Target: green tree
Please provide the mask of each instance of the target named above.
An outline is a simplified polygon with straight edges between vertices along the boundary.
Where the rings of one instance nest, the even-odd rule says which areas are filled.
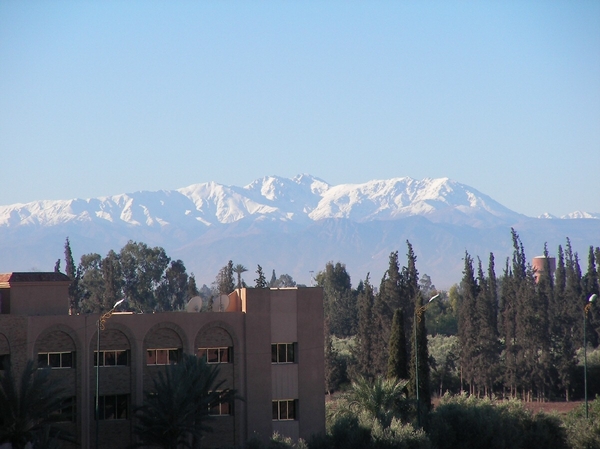
[[[146,244],[129,241],[120,251],[119,259],[123,278],[123,292],[128,304],[129,308],[141,312],[152,312],[160,309],[160,305],[156,294],[158,286],[162,283],[164,273],[168,266],[170,261],[163,248],[158,247],[150,248]]]
[[[276,288],[295,287],[296,283],[293,279],[289,274],[283,274],[278,277],[278,278],[275,284]]]
[[[158,302],[157,307],[157,311],[183,310],[188,299],[188,277],[184,263],[181,260],[171,261],[170,265],[166,270],[163,279],[157,289],[157,296]]]
[[[257,266],[257,270],[256,272],[258,277],[255,280],[255,288],[268,288],[268,285],[266,281],[262,267],[259,265]]]
[[[342,373],[337,352],[333,346],[332,337],[329,331],[329,323],[327,319],[325,319],[324,327],[325,349],[324,359],[325,365],[325,390],[329,395],[338,389],[342,381]]]
[[[410,379],[408,384],[410,397],[418,398],[417,405],[418,422],[423,423],[425,417],[431,409],[430,373],[427,334],[424,315],[428,304],[423,301],[422,295],[418,291],[415,303],[416,312],[413,322],[413,333],[411,341]]]
[[[381,375],[385,375],[388,368],[389,347],[393,317],[396,310],[400,308],[404,311],[410,310],[414,310],[411,304],[412,298],[406,287],[406,276],[407,272],[405,268],[401,276],[398,260],[398,251],[390,253],[388,269],[381,280],[379,291],[374,304],[376,323],[374,335],[375,346],[381,349],[375,354],[374,361],[376,372]],[[410,326],[411,321],[404,316],[405,321],[403,327],[405,329]]]
[[[199,296],[200,293],[196,283],[196,281],[194,273],[191,273],[189,276],[187,290],[187,298],[188,300],[192,298],[192,297]]]
[[[71,250],[69,238],[67,236],[65,243],[64,251],[65,261],[65,273],[71,281],[69,288],[69,311],[71,315],[78,311],[80,298],[79,291],[79,279],[80,277],[77,269],[75,265]]]
[[[430,357],[432,391],[436,391],[440,398],[447,391],[451,391],[457,393],[460,387],[459,382],[458,365],[460,349],[457,335],[447,336],[439,334],[434,336],[429,336],[428,341],[428,346]]]
[[[404,379],[408,379],[408,364],[406,348],[406,340],[404,328],[404,315],[402,309],[397,309],[394,314],[393,319],[389,347],[389,354],[387,376],[389,378]]]
[[[340,338],[348,337],[355,334],[358,317],[356,303],[356,298],[351,287],[351,280],[344,264],[328,262],[324,271],[319,272],[316,276],[317,285],[324,288],[324,311],[325,315],[329,320],[332,334]]]
[[[52,436],[59,432],[52,425],[62,408],[64,400],[64,389],[58,382],[50,378],[50,369],[37,369],[33,361],[28,361],[21,374],[20,378],[16,377],[12,366],[0,373],[0,444],[10,443],[14,449],[24,449],[28,444],[41,437],[49,430]],[[68,437],[63,432],[62,437]]]
[[[465,251],[463,277],[460,288],[460,300],[458,320],[458,336],[460,344],[460,363],[462,376],[469,386],[471,394],[475,394],[475,389],[476,367],[475,363],[478,352],[479,323],[477,309],[477,299],[479,292],[479,287],[476,281],[475,276],[472,257]]]
[[[143,405],[135,411],[136,422],[133,429],[140,441],[139,446],[172,449],[197,447],[204,433],[213,430],[209,425],[211,407],[220,402],[231,402],[234,397],[234,391],[223,388],[224,381],[217,381],[218,369],[215,365],[208,365],[203,359],[185,353],[177,364],[169,365],[153,379],[154,387],[152,391],[145,392]]]
[[[376,349],[374,345],[374,331],[375,325],[373,312],[374,300],[374,296],[373,289],[370,283],[369,274],[367,274],[362,290],[358,296],[358,323],[355,344],[352,351],[355,362],[355,377],[363,377],[370,380],[374,379],[376,373],[373,361]]]
[[[104,293],[100,312],[104,312],[110,310],[116,302],[124,297],[123,289],[124,285],[123,271],[121,265],[120,256],[115,251],[110,250],[105,258],[103,258],[100,266],[102,273],[102,278],[104,282]]]
[[[235,283],[233,274],[234,272],[233,266],[233,262],[230,260],[227,265],[222,268],[219,272],[215,280],[216,287],[220,295],[227,295],[235,290]]]
[[[596,267],[597,262],[593,246],[590,246],[588,256],[588,269],[582,280],[583,298],[588,298],[594,294],[600,294],[600,286],[597,268]],[[600,323],[598,317],[593,312],[588,314],[588,320],[589,326],[587,326],[587,339],[595,348],[600,343],[597,328]]]
[[[407,380],[401,379],[387,379],[383,377],[378,377],[371,381],[364,378],[359,378],[353,382],[350,388],[343,396],[343,400],[338,403],[338,408],[337,415],[357,415],[364,412],[374,421],[384,428],[389,427],[394,418],[401,419],[406,419],[409,409],[405,394],[407,384]]]
[[[80,309],[84,312],[98,312],[103,309],[106,286],[102,274],[102,258],[99,254],[93,253],[82,255],[78,268],[81,277],[79,284],[81,291],[81,300]]]
[[[272,275],[269,283],[269,287],[272,288],[276,287],[277,282],[277,278],[274,268],[272,271]]]
[[[236,273],[237,277],[237,284],[236,289],[241,289],[242,288],[242,284],[243,282],[241,278],[242,273],[243,273],[249,270],[243,265],[241,264],[236,264],[233,268],[233,272]]]
[[[475,381],[480,392],[483,388],[483,393],[491,397],[493,394],[493,385],[498,375],[500,350],[497,327],[497,299],[496,282],[494,266],[494,256],[490,253],[488,269],[488,277],[484,276],[480,259],[478,263],[478,296],[475,304],[477,328],[477,350],[474,361]]]

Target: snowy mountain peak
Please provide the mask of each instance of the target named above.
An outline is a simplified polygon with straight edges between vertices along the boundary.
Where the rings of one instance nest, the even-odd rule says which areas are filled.
[[[561,218],[566,219],[600,219],[600,213],[590,213],[582,211],[577,211],[561,216]]]
[[[266,220],[302,222],[344,218],[356,222],[366,222],[376,220],[395,220],[407,216],[422,215],[435,222],[466,223],[475,226],[485,226],[500,222],[519,220],[523,216],[510,210],[473,188],[447,178],[426,178],[419,180],[408,177],[401,177],[384,180],[372,180],[364,183],[331,185],[309,174],[301,174],[291,178],[271,176],[262,177],[243,187],[223,185],[212,181],[193,185],[175,190],[145,191],[84,200],[42,201],[0,207],[0,227],[26,226],[48,226],[72,222],[90,222],[141,227],[190,226],[208,226],[233,223],[243,220]],[[600,214],[577,212],[562,218],[600,218]]]

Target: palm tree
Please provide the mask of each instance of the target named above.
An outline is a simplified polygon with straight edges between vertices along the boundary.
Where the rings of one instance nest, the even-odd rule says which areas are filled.
[[[372,419],[378,421],[383,428],[389,427],[393,418],[406,418],[408,411],[408,402],[405,394],[408,381],[401,379],[387,379],[382,377],[378,377],[372,382],[362,377],[359,377],[344,396],[336,413],[338,415],[357,415],[363,412],[367,413]]]
[[[33,361],[29,360],[21,374],[20,383],[17,379],[10,364],[3,374],[0,374],[0,444],[10,443],[14,449],[23,449],[28,444],[37,439],[50,436],[56,436],[59,432],[50,424],[58,419],[64,403],[64,391],[60,384],[50,378],[50,368],[38,369]]]
[[[154,447],[168,449],[189,448],[198,447],[200,441],[204,432],[213,431],[208,423],[211,404],[233,400],[234,391],[222,388],[224,381],[217,382],[218,369],[216,365],[208,365],[204,359],[183,353],[181,360],[176,364],[165,367],[165,371],[159,373],[154,382],[154,391],[145,392],[144,404],[136,410],[137,421],[133,429],[141,442],[135,446]]]
[[[241,276],[242,273],[248,271],[246,267],[241,264],[238,264],[234,266],[233,270],[237,275],[237,287],[238,289],[242,287],[242,283]]]

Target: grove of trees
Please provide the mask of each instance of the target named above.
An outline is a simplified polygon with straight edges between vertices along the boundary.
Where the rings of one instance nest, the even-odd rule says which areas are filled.
[[[330,335],[325,337],[335,342],[348,339],[351,350],[344,355],[333,346],[326,354],[326,364],[337,369],[327,369],[327,391],[333,391],[344,383],[364,377],[368,379],[384,376],[409,379],[407,386],[410,395],[415,396],[415,334],[418,340],[418,360],[430,361],[419,365],[420,397],[429,404],[429,390],[438,393],[468,391],[471,395],[520,398],[526,400],[571,399],[574,394],[581,395],[579,358],[577,354],[583,343],[583,311],[590,295],[599,293],[598,266],[600,259],[600,248],[589,247],[586,272],[582,272],[578,254],[573,251],[569,240],[557,249],[556,270],[552,274],[548,249],[544,248],[546,268],[538,274],[527,260],[524,248],[516,231],[512,230],[513,255],[504,262],[501,274],[497,275],[496,260],[490,253],[486,265],[465,251],[463,279],[446,292],[440,292],[440,298],[426,306],[425,319],[414,328],[415,309],[423,306],[437,291],[426,274],[419,278],[413,246],[407,241],[407,264],[400,269],[397,251],[390,254],[389,266],[377,289],[373,288],[370,273],[354,288],[343,264],[330,262],[316,277],[318,284],[324,288],[325,312]],[[595,304],[588,315],[587,340],[592,349],[599,346],[600,304]],[[436,356],[429,356],[430,347]]]

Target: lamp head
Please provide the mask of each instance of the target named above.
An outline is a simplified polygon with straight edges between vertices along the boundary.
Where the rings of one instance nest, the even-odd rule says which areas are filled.
[[[440,296],[440,294],[439,293],[435,295],[428,300],[428,303],[432,302],[434,300]]]
[[[125,299],[122,299],[118,301],[114,304],[113,309],[117,308],[119,305],[125,301]]]
[[[598,296],[597,294],[593,294],[589,297],[588,302],[590,303],[594,303],[596,300]]]

